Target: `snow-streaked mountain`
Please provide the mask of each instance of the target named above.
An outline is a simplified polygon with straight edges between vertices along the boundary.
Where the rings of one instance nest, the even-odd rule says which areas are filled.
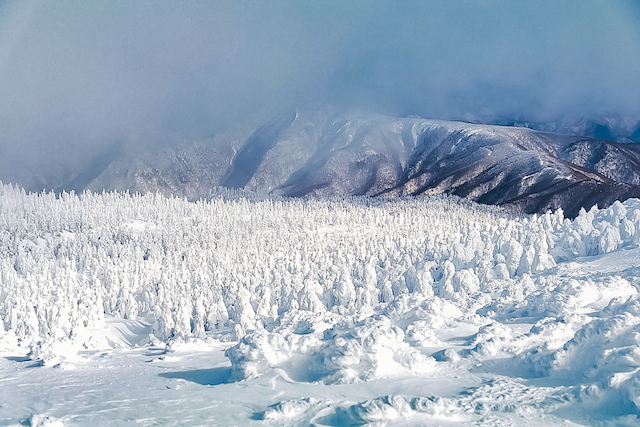
[[[429,195],[447,193],[465,197],[481,203],[511,206],[526,212],[541,212],[562,207],[568,216],[575,216],[581,207],[606,206],[617,200],[640,196],[640,145],[617,143],[609,140],[545,133],[524,128],[429,120],[418,118],[398,118],[369,114],[347,114],[306,115],[291,112],[257,129],[247,138],[224,143],[185,143],[179,147],[134,157],[124,152],[87,184],[74,189],[152,191],[184,195],[190,198],[206,197],[216,185],[288,196],[403,195]]]

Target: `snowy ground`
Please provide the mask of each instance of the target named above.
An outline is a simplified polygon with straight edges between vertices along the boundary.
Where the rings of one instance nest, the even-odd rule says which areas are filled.
[[[208,202],[120,194],[30,195],[7,185],[0,189],[0,425],[362,425],[637,425],[640,414],[640,201],[631,200],[604,210],[594,209],[569,222],[560,213],[523,217],[445,197],[431,199],[326,201],[271,199],[225,192]]]

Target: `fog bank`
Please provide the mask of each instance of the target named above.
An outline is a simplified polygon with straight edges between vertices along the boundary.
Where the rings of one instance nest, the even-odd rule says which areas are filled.
[[[204,1],[172,2],[168,1],[56,2],[11,1],[0,3],[0,180],[17,180],[40,174],[43,181],[73,174],[77,167],[115,145],[153,147],[169,135],[212,135],[236,126],[255,125],[279,112],[294,107],[368,110],[393,115],[417,115],[430,118],[459,119],[468,114],[521,116],[533,120],[550,120],[563,115],[613,114],[640,118],[640,30],[640,6],[635,1],[413,1],[395,2],[352,0],[347,2],[322,0],[314,1]]]

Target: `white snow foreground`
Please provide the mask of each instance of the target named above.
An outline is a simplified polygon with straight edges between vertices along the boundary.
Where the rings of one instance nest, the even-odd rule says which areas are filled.
[[[640,419],[640,201],[632,199],[603,210],[584,211],[572,222],[560,212],[525,217],[453,198],[316,200],[267,198],[226,191],[209,201],[188,202],[182,199],[120,193],[30,194],[8,185],[0,186],[0,355],[0,422],[7,424],[60,425],[143,423],[230,425],[265,421],[278,425],[431,424],[542,425],[561,423],[635,425]],[[57,384],[78,388],[77,395],[62,392]],[[118,386],[137,396],[121,397]],[[29,396],[16,397],[17,390],[28,390]],[[87,396],[105,397],[97,403]]]

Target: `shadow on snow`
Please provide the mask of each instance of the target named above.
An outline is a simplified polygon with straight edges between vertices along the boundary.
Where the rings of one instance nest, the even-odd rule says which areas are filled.
[[[193,382],[202,385],[212,386],[234,382],[230,380],[231,374],[231,367],[217,367],[219,368],[193,370],[162,373],[158,375],[164,378],[181,379]]]

